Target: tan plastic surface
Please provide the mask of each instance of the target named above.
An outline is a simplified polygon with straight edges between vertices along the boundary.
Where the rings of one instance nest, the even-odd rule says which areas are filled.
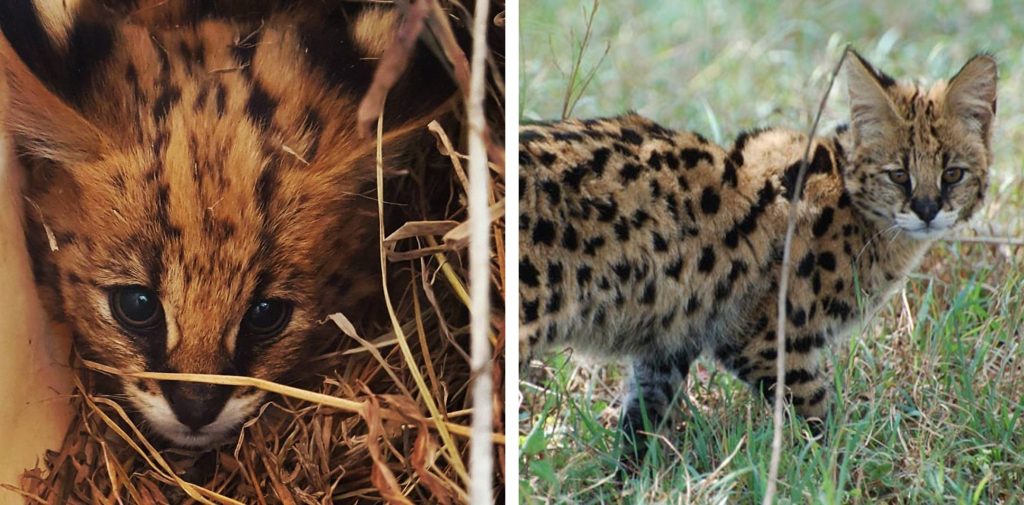
[[[67,396],[72,390],[71,375],[67,364],[71,339],[63,332],[48,331],[33,281],[21,225],[22,198],[18,194],[19,169],[9,157],[7,145],[0,145],[0,483],[18,485],[23,470],[35,467],[48,449],[58,450],[73,415]],[[0,504],[25,503],[22,497],[15,492],[0,488]]]

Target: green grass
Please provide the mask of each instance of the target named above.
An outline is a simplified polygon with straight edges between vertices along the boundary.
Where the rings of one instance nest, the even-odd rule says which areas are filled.
[[[986,2],[908,2],[905,8],[883,1],[833,2],[814,8],[807,2],[644,1],[604,3],[595,14],[588,48],[574,79],[575,117],[606,116],[633,109],[673,128],[697,130],[726,145],[739,131],[763,124],[807,128],[844,44],[850,43],[875,64],[897,77],[949,78],[972,53],[989,50],[1000,62],[1000,83],[992,183],[987,206],[966,234],[1024,236],[1024,2],[998,1],[971,14],[963,5]],[[1024,255],[1024,247],[941,242],[894,301],[833,354],[836,404],[827,427],[828,444],[811,441],[801,422],[787,424],[778,498],[780,503],[1024,503]],[[676,427],[665,435],[640,477],[623,485],[614,478],[619,448],[616,429],[623,374],[621,366],[589,362],[561,354],[546,357],[545,366],[532,368],[522,383],[520,494],[524,503],[660,502],[665,503],[759,503],[766,487],[772,430],[769,407],[708,360],[694,364]],[[584,36],[591,1],[523,0],[521,7],[521,119],[558,118],[562,113],[576,49]],[[845,86],[840,79],[832,93],[822,123],[827,128],[847,116]]]

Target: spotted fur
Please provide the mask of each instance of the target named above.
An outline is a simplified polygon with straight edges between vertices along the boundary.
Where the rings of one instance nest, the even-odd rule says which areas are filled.
[[[933,240],[971,217],[982,203],[991,159],[990,136],[996,105],[996,64],[990,56],[976,56],[949,82],[926,88],[897,82],[857,56],[846,66],[852,110],[851,125],[812,140],[804,185],[796,186],[807,137],[789,129],[758,129],[741,134],[730,148],[723,148],[695,133],[672,131],[638,115],[526,125],[520,129],[520,242],[521,338],[525,356],[548,347],[569,346],[586,353],[632,359],[633,379],[622,417],[625,430],[632,435],[645,418],[656,427],[662,419],[695,357],[706,351],[758,391],[772,397],[776,378],[777,291],[785,232],[794,196],[797,219],[786,308],[786,396],[799,414],[809,418],[825,418],[830,388],[821,350],[863,316],[885,302],[917,265]],[[963,169],[961,181],[942,183],[946,171]]]
[[[69,324],[87,357],[128,372],[141,371],[234,374],[274,380],[296,367],[331,330],[321,323],[327,314],[373,315],[381,297],[373,159],[375,140],[358,138],[355,122],[357,104],[371,82],[374,67],[401,16],[389,7],[349,2],[90,0],[55,2],[12,0],[0,3],[3,64],[11,98],[6,126],[28,175],[26,227],[38,281],[48,290],[47,306],[56,320]],[[259,391],[195,384],[124,379],[118,386],[153,431],[180,445],[207,446],[223,438],[254,413],[263,396]],[[388,171],[397,170],[427,123],[449,109],[455,89],[449,74],[423,46],[389,97],[384,120]],[[163,329],[143,338],[120,327],[111,312],[111,290],[128,285],[146,286],[159,295],[164,311]],[[286,299],[295,306],[285,331],[270,341],[251,339],[240,330],[240,321],[254,299]],[[194,428],[182,422],[198,409],[207,416]]]

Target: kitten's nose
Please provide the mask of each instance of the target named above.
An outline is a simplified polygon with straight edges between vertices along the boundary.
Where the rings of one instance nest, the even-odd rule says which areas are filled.
[[[937,215],[939,208],[937,201],[931,198],[913,198],[911,201],[910,206],[913,211],[923,222],[927,224]]]
[[[223,409],[233,387],[212,384],[181,382],[175,381],[165,381],[160,384],[165,396],[178,420],[183,424],[197,431],[215,420]]]

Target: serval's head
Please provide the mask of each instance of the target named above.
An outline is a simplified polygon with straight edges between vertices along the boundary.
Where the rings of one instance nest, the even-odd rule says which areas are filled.
[[[2,58],[10,101],[5,127],[28,174],[25,192],[27,232],[37,263],[37,278],[55,294],[47,308],[71,327],[86,357],[125,372],[170,372],[239,375],[275,380],[304,361],[310,347],[329,329],[321,323],[326,314],[341,311],[354,317],[379,297],[380,279],[374,162],[375,140],[357,136],[356,110],[400,15],[391,8],[346,2],[308,2],[309,9],[288,8],[253,19],[218,13],[214,2],[170,1],[122,2],[132,13],[111,12],[103,2],[38,2],[11,0],[0,4]],[[149,428],[180,446],[207,446],[223,439],[254,413],[264,395],[259,390],[177,381],[160,381],[119,376],[119,391]],[[399,153],[428,122],[446,108],[455,89],[447,73],[420,47],[418,57],[389,97],[385,119],[385,153]],[[388,159],[390,172],[406,159],[398,155]]]
[[[875,68],[854,51],[845,66],[851,109],[851,126],[854,148],[845,177],[846,188],[857,208],[880,228],[898,230],[915,239],[934,239],[970,218],[980,206],[986,193],[988,172],[992,160],[991,137],[996,105],[997,64],[990,55],[979,55],[972,58],[947,82],[939,82],[929,87],[897,81]]]

